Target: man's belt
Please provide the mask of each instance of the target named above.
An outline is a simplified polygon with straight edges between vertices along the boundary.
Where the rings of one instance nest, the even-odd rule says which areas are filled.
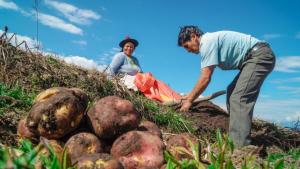
[[[246,57],[246,60],[250,58],[251,57],[251,53],[252,53],[258,50],[263,47],[270,47],[270,45],[268,43],[264,42],[259,42],[257,43],[251,48],[247,51],[246,55],[245,59]]]

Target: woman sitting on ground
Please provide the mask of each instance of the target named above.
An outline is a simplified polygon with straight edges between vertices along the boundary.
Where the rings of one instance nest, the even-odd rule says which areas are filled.
[[[121,81],[127,88],[132,89],[136,91],[138,90],[142,92],[145,96],[149,98],[163,103],[176,100],[180,100],[181,96],[164,83],[154,78],[151,73],[147,72],[148,73],[142,73],[138,60],[132,55],[135,49],[138,45],[138,41],[134,39],[128,37],[121,41],[118,45],[123,49],[114,56],[112,61],[108,68],[107,73],[111,76],[121,75]]]
[[[123,75],[129,75],[133,76],[137,74],[138,72],[142,72],[141,68],[137,59],[137,58],[132,55],[135,49],[138,45],[138,41],[129,37],[127,37],[119,43],[119,45],[122,49],[121,52],[117,53],[113,58],[111,63],[108,68],[108,73],[110,76]]]

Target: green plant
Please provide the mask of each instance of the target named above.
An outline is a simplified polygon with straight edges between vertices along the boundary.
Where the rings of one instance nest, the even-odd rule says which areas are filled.
[[[234,145],[232,140],[229,136],[225,134],[222,136],[221,132],[218,128],[216,135],[217,141],[212,145],[212,149],[216,148],[217,149],[217,153],[216,153],[212,151],[209,152],[209,156],[211,163],[208,167],[210,169],[231,169],[235,168],[233,165],[231,158],[234,148]]]
[[[264,169],[272,169],[270,168],[279,169],[287,168],[291,169],[295,169],[300,167],[300,148],[295,148],[297,149],[292,149],[285,153],[286,152],[280,153],[275,153],[268,155],[267,159],[265,160],[263,165],[264,167]]]
[[[191,150],[191,152],[186,149],[187,148],[181,147],[174,147],[175,152],[186,155],[189,157],[181,160],[176,159],[170,152],[166,151],[164,153],[165,161],[166,159],[167,163],[166,169],[174,169],[178,168],[183,169],[205,169],[206,167],[200,160],[199,151],[200,153],[199,145],[200,147],[199,143],[194,144],[194,143],[191,142],[193,141],[187,140],[188,145]]]
[[[64,149],[64,150],[60,157],[57,157],[52,147],[47,142],[47,140],[43,140],[44,144],[40,144],[35,147],[34,148],[30,141],[26,140],[21,140],[20,142],[20,146],[16,148],[7,147],[2,145],[0,145],[0,168],[3,169],[9,168],[20,169],[34,169],[37,162],[38,162],[39,159],[41,162],[42,167],[48,169],[71,169],[75,168],[69,165],[68,161],[68,155],[66,149]],[[43,149],[46,148],[49,152],[49,156],[44,155],[40,153],[42,149]],[[62,159],[60,161],[60,163],[58,159]]]
[[[171,128],[177,132],[186,132],[186,131],[190,133],[194,133],[195,131],[195,130],[192,126],[190,122],[181,114],[174,111],[166,111],[168,112],[160,113],[156,113],[153,118],[154,118],[154,121],[161,125],[165,125]]]
[[[12,108],[20,108],[25,109],[30,107],[33,103],[34,98],[36,94],[35,93],[31,93],[25,92],[25,90],[21,87],[19,85],[15,85],[11,87],[9,87],[2,83],[0,83],[0,114],[4,112],[5,112],[5,110]]]
[[[192,126],[190,121],[183,115],[177,112],[173,109],[169,107],[160,105],[160,104],[145,97],[137,94],[134,95],[128,98],[129,101],[130,99],[137,109],[141,111],[139,112],[145,112],[141,115],[145,118],[153,121],[159,125],[167,126],[167,127],[171,129],[175,132],[186,132],[193,133],[196,131],[195,130]]]

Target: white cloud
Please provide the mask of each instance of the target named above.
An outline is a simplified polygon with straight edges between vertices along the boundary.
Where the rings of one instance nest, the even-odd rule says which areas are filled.
[[[87,42],[83,40],[77,40],[79,41],[74,40],[73,42],[72,40],[72,43],[77,44],[82,46],[86,46],[87,44]]]
[[[50,27],[58,29],[74,34],[83,35],[83,33],[82,29],[79,28],[72,24],[68,23],[67,23],[61,19],[54,16],[42,13],[39,13],[39,21],[43,24]],[[35,11],[27,12],[17,6],[15,3],[3,0],[0,0],[0,8],[3,7],[1,8],[11,9],[19,12],[23,15],[29,17],[33,16],[35,15]]]
[[[19,7],[13,2],[12,2],[5,0],[0,0],[0,8],[4,8],[18,11],[19,9]]]
[[[88,69],[97,69],[98,71],[102,71],[108,66],[104,65],[101,65],[97,64],[94,60],[90,59],[85,58],[87,57],[77,56],[68,56],[66,57],[60,57],[67,63],[72,64]]]
[[[299,115],[300,109],[300,99],[286,99],[280,98],[282,99],[277,99],[267,98],[269,99],[263,98],[259,98],[256,104],[254,112],[255,112],[255,116],[267,120],[280,123],[286,121],[287,118],[291,119],[291,117],[296,117],[298,113]]]
[[[109,64],[111,61],[113,57],[116,53],[120,52],[120,48],[114,47],[112,48],[108,51],[105,52],[99,56],[99,62],[102,64]]]
[[[274,39],[282,37],[283,35],[275,33],[273,34],[265,34],[263,35],[263,39],[266,40]]]
[[[36,40],[35,40],[30,37],[22,35],[16,35],[16,38],[14,38],[11,40],[11,44],[15,46],[16,46],[23,42],[24,41],[26,41],[26,45],[27,44],[29,48],[34,48],[38,45],[36,45]],[[12,35],[13,37],[13,33],[7,33],[8,38],[10,38]],[[24,44],[20,46],[21,49],[25,49],[25,44]],[[1,29],[0,31],[0,35],[2,35],[3,31]],[[41,46],[41,41],[40,44]]]
[[[300,70],[300,56],[288,56],[286,57],[282,57],[278,58],[276,62],[275,71],[290,73],[299,72]]]
[[[50,27],[54,28],[70,33],[79,35],[83,35],[83,33],[82,29],[79,28],[72,24],[68,23],[67,23],[61,19],[54,16],[42,13],[39,13],[39,21],[43,24]]]
[[[45,0],[45,4],[55,9],[61,13],[71,22],[79,24],[86,25],[91,23],[91,20],[97,20],[101,18],[101,15],[100,15],[93,11],[92,10],[82,9],[77,8],[77,7],[67,3],[57,1],[49,0]]]

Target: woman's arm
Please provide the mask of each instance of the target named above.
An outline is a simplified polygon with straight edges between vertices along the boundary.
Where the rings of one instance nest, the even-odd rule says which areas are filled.
[[[111,64],[109,66],[109,75],[113,76],[117,74],[120,68],[124,63],[125,56],[123,56],[125,55],[121,53],[117,53],[113,58]]]

